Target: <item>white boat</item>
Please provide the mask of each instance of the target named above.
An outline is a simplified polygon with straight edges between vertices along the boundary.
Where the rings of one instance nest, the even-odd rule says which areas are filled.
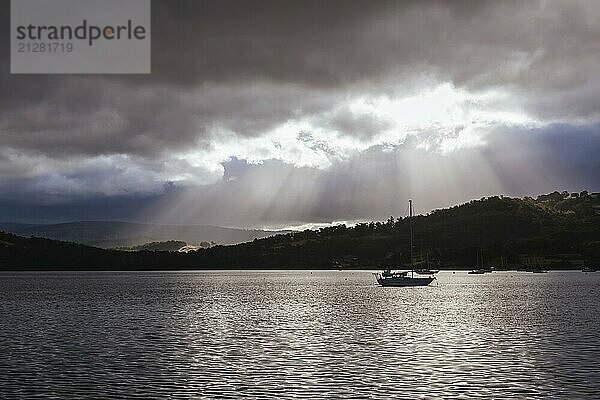
[[[434,275],[440,272],[440,270],[432,270],[427,268],[425,269],[415,269],[414,272],[419,275]]]
[[[432,276],[424,277],[414,277],[414,271],[410,271],[410,276],[408,271],[394,271],[387,269],[381,273],[377,274],[377,281],[381,286],[400,287],[423,286],[427,286],[436,278]]]
[[[410,241],[411,263],[409,266],[411,269],[403,271],[393,271],[389,268],[380,273],[376,274],[377,281],[381,286],[388,287],[403,287],[428,286],[436,278],[432,275],[440,271],[434,271],[429,270],[427,271],[430,276],[426,277],[415,277],[415,272],[413,260],[413,237],[412,218],[413,214],[412,207],[412,200],[409,200],[409,213]],[[420,269],[421,273],[426,270]]]

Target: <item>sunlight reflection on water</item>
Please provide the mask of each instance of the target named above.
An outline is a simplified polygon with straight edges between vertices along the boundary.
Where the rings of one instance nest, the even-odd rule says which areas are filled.
[[[370,272],[348,271],[315,271],[64,273],[0,273],[0,377],[0,397],[45,395],[57,397],[175,397],[254,398],[258,397],[415,398],[510,398],[571,398],[596,396],[600,389],[600,348],[598,344],[600,275],[575,272],[553,272],[546,274],[507,272],[475,276],[464,273],[441,272],[433,286],[418,288],[378,288]]]

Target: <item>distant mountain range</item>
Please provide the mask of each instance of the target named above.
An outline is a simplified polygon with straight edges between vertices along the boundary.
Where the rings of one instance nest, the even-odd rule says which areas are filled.
[[[111,248],[140,246],[151,242],[182,241],[192,245],[199,245],[203,242],[218,244],[236,244],[270,236],[280,232],[261,230],[248,230],[205,225],[161,225],[111,221],[80,221],[45,225],[10,223],[0,223],[0,231],[3,231],[26,237],[37,237],[69,242],[73,242],[103,248]]]
[[[158,242],[152,242],[141,245],[126,247],[119,247],[115,250],[132,251],[179,251],[182,249],[186,250],[191,247],[186,242],[180,241],[172,241]],[[206,247],[210,247],[210,244],[207,242],[202,242],[203,244],[207,244]],[[202,248],[204,246],[194,246],[194,249]]]

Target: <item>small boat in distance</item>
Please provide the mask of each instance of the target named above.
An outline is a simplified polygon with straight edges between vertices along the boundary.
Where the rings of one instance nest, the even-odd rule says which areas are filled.
[[[477,268],[474,269],[468,272],[468,274],[481,274],[490,273],[493,271],[492,268],[487,268],[483,267],[483,253],[480,249],[477,253]],[[480,257],[481,259],[481,267],[479,266],[480,264]]]
[[[419,275],[432,275],[436,274],[440,272],[440,270],[433,270],[426,268],[424,269],[415,269],[414,272],[415,273]]]
[[[383,272],[376,274],[377,281],[381,286],[388,287],[404,287],[427,286],[436,278],[432,275],[440,271],[434,272],[430,270],[420,269],[421,272],[425,272],[424,275],[431,275],[427,277],[414,277],[416,271],[414,267],[413,248],[413,234],[412,219],[413,215],[412,204],[412,200],[409,200],[409,215],[410,237],[410,257],[411,262],[409,266],[411,268],[407,271],[393,271],[389,268],[385,269]]]
[[[530,260],[530,266],[524,270],[527,272],[538,273],[547,273],[548,271],[542,268],[542,267],[539,260],[536,256],[532,256],[534,257]]]
[[[597,269],[592,267],[585,267],[585,265],[582,269],[582,272],[586,273],[589,272],[597,272]]]
[[[484,274],[488,271],[481,269],[476,269],[469,271],[468,274]]]

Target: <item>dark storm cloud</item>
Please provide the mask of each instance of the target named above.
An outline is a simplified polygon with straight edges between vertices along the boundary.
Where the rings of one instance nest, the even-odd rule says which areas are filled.
[[[333,1],[325,2],[312,0],[287,2],[275,1],[170,1],[154,2],[153,27],[158,27],[152,44],[162,51],[152,60],[156,78],[190,84],[200,81],[225,82],[244,82],[248,80],[270,80],[320,86],[329,86],[345,81],[354,81],[362,76],[370,76],[383,68],[375,68],[379,63],[370,57],[372,61],[364,60],[364,50],[360,44],[365,29],[388,9],[395,7],[393,2],[347,1]],[[183,62],[173,63],[173,59],[182,59]]]
[[[593,1],[562,2],[414,1],[311,1],[294,2],[266,1],[156,2],[154,26],[159,28],[155,53],[156,78],[169,81],[198,82],[245,82],[249,80],[265,80],[322,87],[350,86],[362,82],[385,84],[390,76],[411,75],[425,70],[457,84],[477,88],[493,85],[514,85],[526,91],[552,95],[554,91],[578,92],[597,82],[595,72],[600,52],[598,9]],[[576,99],[570,98],[573,109],[578,107]],[[179,57],[183,62],[173,63]],[[540,107],[542,114],[547,107]]]
[[[52,223],[68,221],[93,220],[102,220],[141,221],[136,218],[141,207],[153,207],[165,198],[166,194],[159,195],[152,193],[144,195],[126,195],[106,197],[102,196],[90,198],[79,198],[75,201],[57,204],[43,204],[7,199],[0,199],[0,221],[28,223]]]
[[[500,129],[489,135],[489,140],[486,147],[482,149],[482,154],[488,164],[493,170],[507,192],[522,195],[530,193],[532,182],[536,181],[543,185],[540,190],[550,190],[552,183],[556,181],[556,187],[563,187],[573,190],[588,189],[592,191],[600,191],[600,124],[577,126],[561,124],[553,124],[542,130],[514,129]],[[521,179],[514,179],[519,170],[524,174]]]
[[[49,155],[79,155],[118,154],[122,153],[152,155],[165,148],[179,148],[185,144],[191,145],[206,137],[204,133],[205,128],[198,120],[198,111],[185,98],[165,87],[155,87],[151,89],[125,90],[115,82],[105,82],[101,79],[74,77],[65,81],[55,89],[53,97],[37,104],[24,107],[10,107],[1,114],[0,128],[4,133],[0,138],[0,145],[28,150],[37,150]]]
[[[58,151],[91,154],[124,153],[148,154],[193,146],[210,139],[210,129],[221,125],[239,135],[259,135],[294,116],[331,115],[330,124],[344,130],[345,134],[363,137],[370,131],[368,115],[353,121],[331,112],[336,102],[349,92],[383,93],[400,79],[426,73],[474,90],[496,86],[512,88],[523,98],[530,111],[547,119],[597,117],[600,104],[596,94],[600,81],[596,72],[600,51],[598,9],[593,2],[500,2],[296,1],[153,1],[152,76],[16,76],[8,74],[8,57],[2,57],[0,83],[0,121],[2,145],[26,149],[33,148],[50,153]],[[8,0],[0,4],[3,26],[9,26]],[[0,39],[2,54],[8,53],[8,34]]]

